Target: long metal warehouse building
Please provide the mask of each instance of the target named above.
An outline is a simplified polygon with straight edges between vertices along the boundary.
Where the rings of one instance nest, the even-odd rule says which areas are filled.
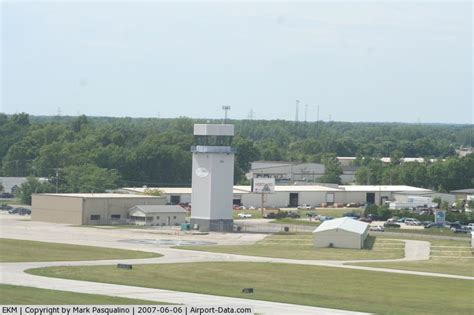
[[[286,207],[295,207],[299,205],[306,204],[313,206],[319,206],[322,204],[332,205],[337,204],[344,205],[348,203],[370,203],[381,204],[385,201],[394,200],[395,194],[400,193],[417,195],[421,194],[425,195],[433,192],[430,190],[416,187],[399,185],[384,186],[366,185],[329,185],[276,185],[274,193],[265,194],[265,206],[277,208]],[[235,205],[243,205],[247,207],[252,206],[256,207],[260,206],[261,200],[261,195],[252,192],[250,186],[234,186],[233,195],[233,200]],[[155,188],[160,190],[166,198],[169,204],[187,203],[191,201],[191,197],[192,189],[185,187],[174,187],[166,188]],[[146,188],[135,188],[130,187],[120,189],[120,193],[136,194],[143,193]]]

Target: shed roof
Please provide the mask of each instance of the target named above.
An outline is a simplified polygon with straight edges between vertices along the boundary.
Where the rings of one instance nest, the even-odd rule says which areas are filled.
[[[321,232],[331,230],[339,229],[359,234],[363,234],[368,228],[370,224],[353,219],[346,217],[335,219],[325,221],[312,232],[314,233]]]
[[[146,214],[159,213],[184,213],[187,211],[180,206],[176,205],[137,205],[129,209],[129,212],[139,210],[137,211],[141,211]]]
[[[431,190],[417,187],[402,185],[342,185],[338,187],[347,191],[361,192],[370,191],[375,192],[379,191],[386,192],[431,192]]]

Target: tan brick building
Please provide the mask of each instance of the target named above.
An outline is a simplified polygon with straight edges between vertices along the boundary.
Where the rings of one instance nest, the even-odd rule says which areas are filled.
[[[37,221],[83,225],[112,224],[123,224],[128,223],[128,210],[137,205],[163,205],[167,202],[165,197],[161,197],[141,195],[134,195],[107,193],[100,193],[94,194],[89,193],[85,194],[34,194],[32,197],[32,220]]]

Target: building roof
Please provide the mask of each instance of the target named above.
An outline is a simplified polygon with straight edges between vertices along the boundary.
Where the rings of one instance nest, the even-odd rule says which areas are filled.
[[[275,185],[275,192],[318,192],[318,191],[322,192],[326,192],[341,191],[341,189],[320,185]],[[251,193],[251,186],[234,186],[234,193]]]
[[[129,212],[136,211],[140,211],[144,213],[144,214],[163,213],[184,213],[187,211],[180,206],[176,205],[137,205],[129,209]]]
[[[33,194],[36,195],[46,196],[61,197],[65,197],[86,198],[165,198],[160,196],[138,195],[129,194],[109,193],[57,193],[59,194],[51,193],[45,193],[41,194]]]
[[[379,191],[386,192],[431,192],[431,190],[417,187],[402,185],[342,185],[338,187],[346,191],[361,192],[368,191],[375,192]]]
[[[312,232],[315,233],[331,230],[334,230],[338,229],[359,234],[363,234],[368,228],[370,224],[353,219],[346,217],[335,219],[325,221]]]
[[[468,189],[453,190],[449,192],[454,193],[465,193],[472,194],[470,193],[474,194],[474,188],[466,188]]]
[[[124,191],[136,193],[143,193],[147,189],[157,189],[161,191],[165,194],[168,195],[191,194],[192,192],[192,188],[190,187],[159,187],[161,188],[155,187],[150,187],[146,188],[142,187],[125,187],[120,190]],[[234,193],[237,194],[243,193],[247,193],[249,192],[239,190],[235,188],[238,186],[234,186]],[[250,191],[250,185],[249,187],[248,185],[249,189]]]
[[[375,192],[380,191],[385,192],[428,193],[433,192],[428,189],[402,185],[342,185],[333,187],[325,185],[275,185],[275,192],[342,192],[346,191],[351,192]],[[192,194],[192,187],[161,187],[159,188],[155,188],[161,190],[165,195],[182,194]],[[246,194],[251,193],[251,186],[243,185],[237,185],[233,187],[233,194]],[[148,188],[138,187],[140,188],[126,187],[121,189],[122,191],[126,191],[134,193],[142,193]]]

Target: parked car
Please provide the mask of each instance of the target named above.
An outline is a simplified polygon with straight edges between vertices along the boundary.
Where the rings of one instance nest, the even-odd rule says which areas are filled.
[[[454,232],[457,229],[462,229],[462,225],[459,223],[450,223],[449,226],[450,230]]]
[[[364,217],[357,219],[362,222],[371,223],[373,220],[369,218]]]
[[[23,207],[16,207],[18,208],[14,208],[8,211],[9,214],[29,215],[31,215],[31,210]]]
[[[379,225],[380,226],[373,226],[369,227],[369,231],[382,232],[384,232],[384,227]]]
[[[399,218],[397,217],[394,217],[390,218],[386,221],[389,223],[394,223],[398,222]]]
[[[306,215],[308,217],[313,217],[317,216],[317,213],[313,211],[309,212],[307,212]]]
[[[405,222],[404,222],[406,225],[417,226],[421,225],[421,222],[416,219],[412,218],[406,218]]]
[[[27,208],[20,207],[15,209],[19,210],[18,211],[18,214],[21,215],[31,215],[31,210]]]
[[[301,204],[303,205],[300,205],[296,208],[303,210],[310,210],[311,208],[311,206],[306,204]]]
[[[422,224],[424,228],[430,228],[434,226],[436,226],[436,224],[434,222],[430,221],[423,221],[422,223],[421,221],[421,226]]]
[[[252,216],[251,214],[247,213],[239,213],[238,216],[240,218],[251,218]]]
[[[330,216],[325,216],[321,215],[318,217],[321,222],[322,222],[334,219],[334,218]]]
[[[371,214],[370,214],[366,217],[372,220],[373,221],[382,221],[383,219],[383,218],[377,215]]]
[[[401,226],[400,224],[389,222],[388,221],[382,225],[386,228],[400,228]]]
[[[13,207],[6,204],[2,204],[1,206],[0,204],[0,210],[7,211],[11,210],[12,208],[13,210]]]
[[[1,193],[0,196],[0,198],[5,199],[10,199],[14,198],[14,195],[13,194],[4,192],[5,193]]]
[[[355,207],[359,207],[363,206],[359,203],[350,203],[346,204],[346,207],[350,208]]]
[[[453,228],[455,227],[449,229],[455,233],[466,233],[466,234],[471,232],[471,230],[463,227],[457,228]]]
[[[265,215],[263,217],[267,219],[274,219],[276,218],[276,214],[274,212],[270,212],[270,213],[263,214]]]
[[[399,219],[396,221],[399,223],[405,223],[405,220],[408,218],[405,217],[403,217]]]
[[[352,212],[346,212],[348,213],[344,213],[343,216],[344,217],[349,217],[355,219],[359,219],[360,215],[358,213]]]
[[[8,210],[8,214],[17,214],[18,212],[17,208],[13,208],[13,209]]]
[[[301,218],[300,217],[300,215],[296,212],[292,211],[288,211],[288,218],[297,219]]]

